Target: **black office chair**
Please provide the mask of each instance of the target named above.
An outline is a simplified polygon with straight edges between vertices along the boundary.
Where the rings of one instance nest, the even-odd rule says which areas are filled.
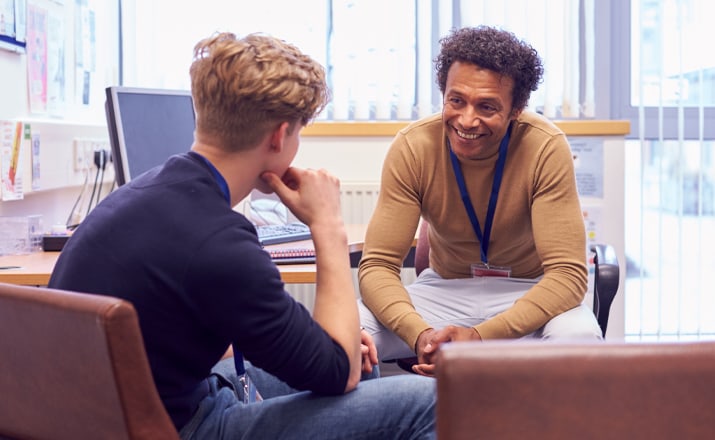
[[[594,260],[595,272],[592,310],[596,317],[604,338],[606,333],[611,306],[619,287],[619,279],[620,275],[617,255],[613,247],[607,244],[595,244],[590,246],[590,250],[595,253]],[[422,221],[419,232],[417,242],[403,263],[404,267],[414,267],[417,276],[429,266],[429,246],[428,235],[429,225],[426,221]],[[396,362],[403,370],[412,372],[411,368],[417,361],[416,357],[388,360],[382,362]],[[351,262],[356,268],[362,253],[362,246],[351,253]]]

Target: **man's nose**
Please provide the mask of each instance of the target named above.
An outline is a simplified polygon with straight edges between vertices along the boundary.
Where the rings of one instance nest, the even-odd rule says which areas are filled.
[[[479,114],[474,108],[470,107],[465,107],[464,111],[460,114],[460,122],[465,129],[470,129],[477,128],[481,124],[481,120]]]

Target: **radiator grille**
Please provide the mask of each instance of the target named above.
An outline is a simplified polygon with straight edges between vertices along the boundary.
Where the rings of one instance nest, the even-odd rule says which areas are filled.
[[[369,221],[377,201],[379,190],[379,184],[375,183],[349,183],[341,185],[341,203],[343,218],[345,223],[358,224],[364,224]]]

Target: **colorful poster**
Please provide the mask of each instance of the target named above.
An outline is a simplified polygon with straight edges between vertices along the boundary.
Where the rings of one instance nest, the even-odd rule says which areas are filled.
[[[28,87],[30,112],[36,114],[43,114],[47,112],[47,34],[48,30],[47,11],[32,4],[28,4],[28,11],[27,34],[27,43],[26,48],[27,60]]]
[[[22,122],[4,121],[0,121],[0,170],[2,177],[2,201],[23,199],[22,173],[22,152],[23,126]]]

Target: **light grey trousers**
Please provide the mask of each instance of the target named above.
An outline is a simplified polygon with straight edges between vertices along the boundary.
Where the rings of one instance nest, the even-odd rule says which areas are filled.
[[[466,327],[472,327],[506,310],[531,287],[539,280],[495,277],[482,277],[459,279],[443,279],[429,268],[424,270],[414,282],[405,287],[416,310],[433,328],[438,329],[451,325]],[[583,304],[556,316],[540,329],[525,337],[548,339],[570,339],[593,340],[602,339],[601,330],[589,305]],[[383,326],[361,300],[358,300],[361,324],[373,337],[381,361],[415,356],[414,351],[394,333]]]

